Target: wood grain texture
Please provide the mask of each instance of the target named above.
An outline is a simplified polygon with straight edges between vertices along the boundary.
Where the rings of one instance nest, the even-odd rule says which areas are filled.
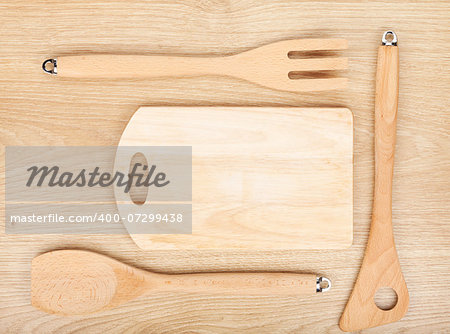
[[[392,223],[392,187],[393,181],[397,115],[399,87],[399,48],[395,46],[379,46],[378,53],[376,80],[375,117],[375,175],[374,196],[371,227],[367,246],[359,274],[351,295],[340,320],[340,329],[349,332],[382,325],[400,320],[408,310],[409,298],[407,287],[401,269],[395,246]],[[378,290],[384,287],[392,288],[397,296],[397,303],[390,309],[381,309],[376,306],[374,298]]]
[[[3,1],[0,5],[0,92],[1,144],[6,145],[116,145],[125,126],[138,107],[144,105],[347,107],[355,114],[354,211],[354,242],[351,248],[341,251],[166,251],[142,252],[127,235],[0,235],[0,332],[5,333],[308,333],[341,333],[338,322],[356,279],[367,241],[372,209],[374,178],[374,152],[373,148],[375,77],[377,50],[382,32],[391,28],[398,34],[401,51],[400,84],[392,216],[397,250],[411,299],[408,312],[402,321],[367,330],[363,333],[446,333],[449,329],[450,292],[441,281],[450,275],[450,205],[448,200],[450,184],[450,131],[448,58],[450,6],[448,1],[387,2],[327,1],[314,2],[294,1],[130,1],[102,2],[82,1]],[[308,273],[317,272],[332,279],[334,286],[329,293],[308,298],[283,297],[213,296],[165,292],[138,299],[118,308],[89,316],[60,317],[35,310],[30,304],[30,272],[32,259],[40,253],[61,248],[75,248],[96,251],[136,267],[158,272],[178,273],[222,271],[290,271]],[[86,53],[124,53],[217,56],[232,54],[280,40],[309,37],[322,38],[344,38],[349,40],[348,91],[300,94],[270,90],[242,81],[219,77],[180,79],[98,81],[65,79],[55,80],[42,72],[42,61],[53,56]],[[4,190],[4,178],[2,174],[2,195]]]
[[[180,274],[164,274],[145,271],[129,266],[114,259],[93,252],[78,250],[60,250],[50,252],[40,255],[33,259],[31,275],[31,303],[35,307],[49,313],[67,316],[91,314],[120,306],[143,295],[166,291],[213,295],[232,295],[238,293],[243,293],[247,295],[272,296],[310,296],[316,294],[316,275],[312,274],[280,273],[202,273]]]
[[[233,55],[209,57],[179,56],[151,56],[130,54],[126,55],[99,55],[95,54],[57,57],[57,76],[73,78],[139,79],[158,78],[185,78],[203,76],[228,76],[249,81],[273,89],[297,92],[306,92],[342,89],[346,87],[348,81],[346,77],[299,79],[290,74],[297,72],[307,72],[314,73],[318,71],[334,71],[347,69],[348,61],[346,57],[327,57],[304,59],[289,57],[290,53],[302,51],[333,51],[346,49],[349,43],[343,39],[298,39],[281,41],[269,44]]]
[[[115,166],[117,170],[128,171],[133,156],[141,151],[128,147],[151,146],[188,146],[192,148],[192,201],[183,201],[192,205],[192,234],[187,235],[181,234],[132,234],[132,238],[140,248],[150,251],[168,249],[251,249],[255,250],[282,249],[342,249],[351,246],[353,233],[353,116],[350,110],[343,108],[300,108],[210,107],[141,107],[135,113],[121,136],[119,146],[125,146],[125,151],[118,147]],[[131,196],[116,188],[115,194],[121,216],[125,218],[129,215],[152,213],[151,205],[159,199],[144,193],[145,204],[134,205]],[[152,165],[152,151],[146,155],[147,164]],[[183,190],[175,184],[177,194]]]

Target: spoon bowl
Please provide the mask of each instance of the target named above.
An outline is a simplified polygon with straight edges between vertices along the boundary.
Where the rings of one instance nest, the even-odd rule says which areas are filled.
[[[64,315],[74,315],[89,314],[113,307],[137,296],[147,284],[146,278],[153,273],[146,273],[108,257],[88,251],[74,250],[65,250],[63,251],[55,251],[43,254],[33,259],[32,264],[31,297],[32,305],[49,313],[54,313]]]

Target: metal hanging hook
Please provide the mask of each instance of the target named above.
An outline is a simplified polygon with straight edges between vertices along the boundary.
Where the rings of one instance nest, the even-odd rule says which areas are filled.
[[[385,31],[382,37],[382,45],[391,46],[396,46],[398,41],[398,40],[397,36],[394,31]],[[388,40],[387,38],[388,36],[392,36],[392,40]]]
[[[42,65],[42,68],[46,73],[56,75],[57,73],[57,60],[55,59],[48,59],[44,61]],[[49,70],[48,68],[47,70],[47,64],[48,64],[51,63],[53,67]]]
[[[316,284],[316,292],[325,292],[331,289],[331,280],[325,277],[317,277]],[[322,282],[326,282],[327,284],[327,286],[326,287],[322,287]]]

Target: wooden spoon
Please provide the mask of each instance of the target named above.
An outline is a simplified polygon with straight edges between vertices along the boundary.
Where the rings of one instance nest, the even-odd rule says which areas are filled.
[[[310,274],[280,273],[208,273],[186,274],[164,274],[149,272],[135,268],[103,255],[87,251],[77,250],[59,250],[43,254],[33,259],[31,275],[31,302],[33,306],[49,313],[64,315],[78,315],[89,314],[118,306],[140,296],[151,292],[172,291],[179,291],[201,293],[213,293],[245,295],[311,295],[317,292],[327,291],[330,287],[322,288],[322,280],[329,284],[330,280]]]

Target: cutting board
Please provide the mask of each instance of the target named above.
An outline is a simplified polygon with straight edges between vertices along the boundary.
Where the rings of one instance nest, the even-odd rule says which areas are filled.
[[[130,234],[139,247],[146,250],[177,249],[344,249],[352,244],[353,212],[353,116],[350,110],[342,108],[212,107],[140,107],[131,118],[122,135],[118,146],[192,146],[192,199],[184,202],[192,205],[192,234]],[[144,204],[130,204],[130,195],[115,191],[117,206],[122,218],[132,214],[148,212],[151,201],[148,197]],[[116,156],[116,163],[124,164]]]

